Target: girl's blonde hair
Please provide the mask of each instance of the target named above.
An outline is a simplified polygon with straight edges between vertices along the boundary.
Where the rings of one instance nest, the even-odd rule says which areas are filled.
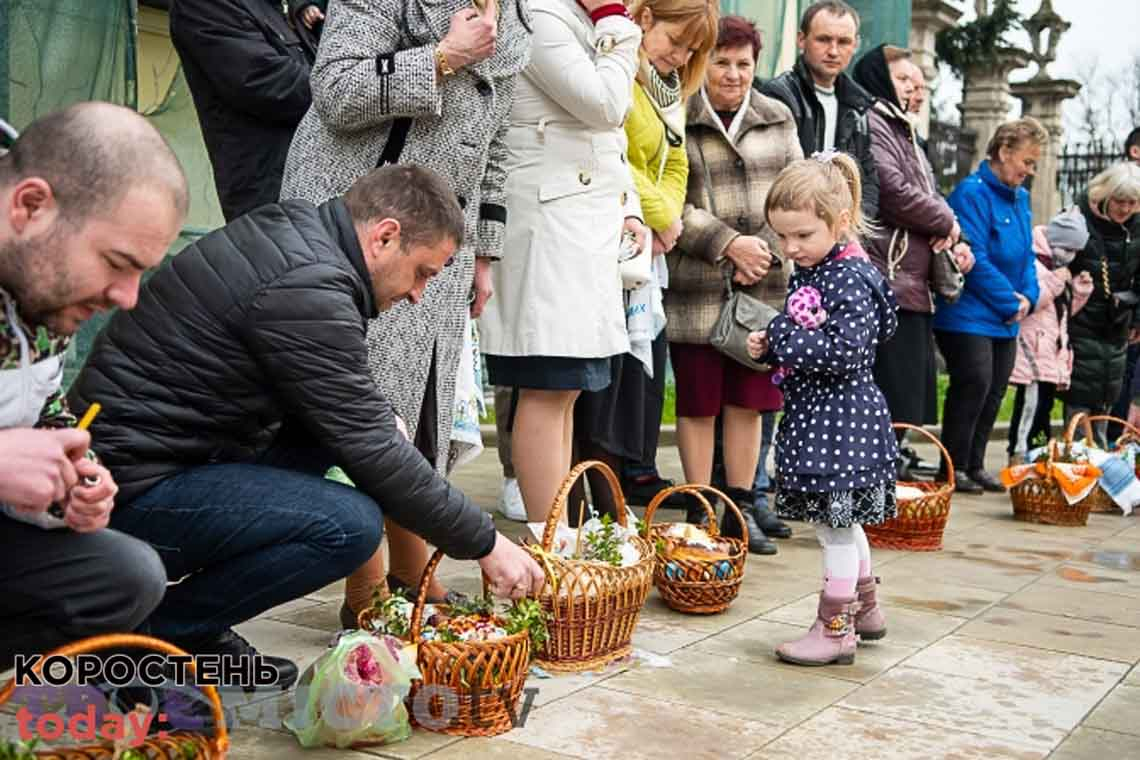
[[[1099,210],[1110,199],[1140,201],[1140,167],[1130,162],[1121,162],[1113,165],[1096,175],[1089,184],[1088,195],[1090,206]]]
[[[651,13],[655,24],[662,21],[682,24],[681,42],[690,46],[694,51],[688,62],[678,70],[682,88],[682,96],[686,98],[696,93],[704,83],[709,57],[717,39],[719,20],[719,3],[715,0],[633,0],[629,6],[629,13],[638,24],[642,13],[647,8]]]
[[[851,221],[849,236],[865,236],[871,233],[870,225],[861,212],[862,192],[860,170],[854,159],[845,153],[833,152],[817,153],[811,158],[795,161],[780,172],[768,193],[765,204],[765,216],[769,218],[773,210],[810,212],[834,230],[837,226],[843,210],[850,212]]]

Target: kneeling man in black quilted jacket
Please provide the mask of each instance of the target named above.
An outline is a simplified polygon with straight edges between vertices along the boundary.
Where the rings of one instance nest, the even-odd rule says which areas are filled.
[[[459,559],[478,559],[497,593],[515,598],[539,589],[543,575],[531,557],[496,532],[490,517],[444,480],[397,429],[397,418],[368,373],[365,337],[367,321],[402,299],[417,301],[433,276],[450,263],[463,235],[463,211],[445,182],[427,170],[409,165],[380,168],[360,179],[346,194],[318,206],[299,200],[261,207],[197,241],[171,260],[143,286],[136,309],[116,314],[98,339],[69,397],[78,413],[97,400],[104,409],[91,429],[102,457],[121,488],[111,525],[154,546],[174,584],[149,621],[149,631],[194,653],[251,654],[251,646],[231,630],[234,625],[347,576],[374,553],[382,536],[382,513]],[[293,663],[269,657],[284,689],[297,675]],[[322,477],[331,465],[340,465],[358,487],[353,489]]]

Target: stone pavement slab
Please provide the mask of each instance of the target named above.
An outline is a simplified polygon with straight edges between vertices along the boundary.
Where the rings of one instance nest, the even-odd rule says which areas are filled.
[[[749,760],[804,760],[808,758],[862,758],[878,760],[931,760],[945,758],[960,760],[1040,760],[1046,754],[1037,749],[1020,745],[1010,739],[981,735],[840,707],[831,707],[770,743],[751,756]]]
[[[1140,659],[1140,637],[1136,629],[1073,618],[1061,618],[1056,615],[1032,612],[997,606],[964,625],[959,632],[963,635],[985,640],[1021,644],[1055,651],[1086,655],[1131,664]]]
[[[1122,685],[1115,688],[1086,719],[1085,725],[1092,728],[1099,728],[1140,737],[1140,687]]]
[[[674,659],[673,667],[632,669],[603,683],[601,688],[673,702],[690,706],[688,713],[693,716],[712,712],[744,718],[767,729],[774,737],[828,706],[857,688],[857,684],[828,677],[833,674],[824,669],[816,670],[794,669],[761,665],[725,654],[690,651]]]
[[[951,731],[962,731],[1007,741],[1046,753],[1063,740],[1105,692],[1090,688],[1080,688],[1066,692],[1048,692],[1011,679],[993,680],[922,670],[903,664],[848,696],[840,702],[841,706],[871,714],[919,722]]]
[[[523,726],[511,732],[510,741],[546,750],[594,760],[601,758],[627,758],[631,760],[658,760],[680,756],[702,760],[718,760],[748,757],[774,736],[770,729],[754,721],[705,710],[697,710],[686,704],[598,688],[582,692],[534,711]]]
[[[1070,735],[1054,753],[1049,756],[1051,760],[1093,760],[1120,759],[1140,757],[1140,740],[1136,736],[1089,728],[1079,727]]]

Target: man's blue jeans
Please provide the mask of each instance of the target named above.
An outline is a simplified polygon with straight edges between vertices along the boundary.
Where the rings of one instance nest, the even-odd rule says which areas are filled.
[[[349,575],[373,555],[382,537],[382,518],[379,506],[362,492],[322,477],[333,462],[324,450],[282,442],[253,463],[208,465],[192,468],[165,479],[127,505],[120,505],[112,514],[112,526],[151,544],[161,557],[172,585],[148,622],[151,634],[184,645],[207,640],[280,604],[307,595]]]
[[[760,454],[754,480],[754,504],[761,509],[767,509],[769,505],[767,489],[770,483],[767,467],[768,458],[774,441],[775,431],[778,412],[773,411],[761,413],[762,424]]]

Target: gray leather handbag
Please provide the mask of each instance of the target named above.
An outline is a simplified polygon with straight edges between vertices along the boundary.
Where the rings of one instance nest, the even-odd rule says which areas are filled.
[[[761,300],[733,287],[731,267],[725,267],[725,278],[727,299],[723,305],[709,337],[710,344],[717,350],[750,369],[763,372],[770,371],[773,366],[752,359],[748,352],[747,341],[750,332],[766,330],[779,312]]]

